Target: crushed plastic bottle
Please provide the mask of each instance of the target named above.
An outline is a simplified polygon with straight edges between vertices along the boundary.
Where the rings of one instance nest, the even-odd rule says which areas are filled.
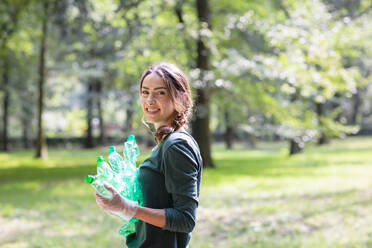
[[[141,207],[143,204],[143,196],[141,187],[138,180],[138,170],[136,166],[136,162],[140,154],[139,148],[135,141],[135,135],[129,135],[127,140],[123,146],[123,154],[125,158],[123,162],[124,171],[123,178],[124,184],[127,186],[125,190],[122,195],[129,199],[137,202]],[[136,223],[138,222],[138,219],[133,217],[128,221],[130,222],[125,223],[119,231],[120,235],[125,236],[125,237],[130,234],[135,232]]]
[[[105,197],[110,197],[113,195],[103,186],[104,182],[110,185],[124,197],[130,200],[138,202],[139,205],[142,206],[143,200],[142,190],[138,180],[138,170],[136,166],[136,162],[140,154],[139,149],[135,141],[135,136],[130,134],[123,146],[123,150],[124,160],[119,154],[114,146],[109,147],[109,153],[108,160],[110,164],[106,163],[103,157],[99,156],[97,159],[97,176],[88,175],[85,179],[85,181],[91,184],[97,191],[101,195]],[[125,237],[134,232],[135,234],[136,224],[139,220],[133,217],[129,220],[123,216],[117,215],[121,218],[123,225],[119,231],[119,234]]]
[[[126,159],[133,163],[135,168],[135,163],[137,160],[140,154],[138,146],[135,141],[135,136],[133,135],[129,135],[127,140],[124,144],[123,154]]]
[[[135,201],[138,201],[141,206],[143,200],[142,191],[140,185],[138,181],[138,170],[136,167],[136,162],[140,154],[138,146],[136,143],[134,135],[129,135],[127,140],[124,144],[123,154],[125,158],[124,164],[125,170],[125,174],[123,178],[126,185],[131,186],[127,190],[128,194],[128,198]]]
[[[113,171],[118,174],[123,172],[124,170],[123,166],[122,165],[123,159],[120,155],[116,150],[115,146],[110,146],[109,149],[109,153],[108,160],[110,164]]]
[[[112,198],[112,193],[109,191],[104,187],[104,183],[106,183],[110,184],[114,187],[115,183],[112,185],[114,177],[114,175],[109,165],[107,164],[102,156],[100,156],[96,158],[97,164],[97,175],[93,176],[94,175],[87,175],[85,178],[85,182],[89,183],[90,184],[96,189],[97,193],[104,197],[108,198]]]
[[[98,176],[87,175],[85,178],[85,182],[89,183],[90,184],[96,189],[97,193],[106,198],[110,198],[112,197],[112,193],[105,188],[103,183],[102,180],[100,180]]]

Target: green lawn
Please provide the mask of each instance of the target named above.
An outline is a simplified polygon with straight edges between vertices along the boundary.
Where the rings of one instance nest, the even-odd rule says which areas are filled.
[[[257,149],[245,148],[241,145],[230,151],[226,151],[222,145],[215,145],[213,156],[217,166],[217,170],[204,170],[197,225],[192,235],[190,247],[240,247],[281,248],[304,247],[312,248],[325,247],[372,247],[372,138],[349,138],[345,140],[335,140],[330,145],[322,147],[308,147],[305,153],[292,157],[287,156],[286,144],[260,144]],[[95,155],[108,154],[104,148],[95,150],[51,150],[48,161],[34,160],[31,151],[24,152],[0,153],[1,164],[0,169],[0,248],[23,247],[123,247],[124,240],[118,233],[120,221],[102,212],[95,203],[92,188],[83,182],[84,176],[95,172]]]

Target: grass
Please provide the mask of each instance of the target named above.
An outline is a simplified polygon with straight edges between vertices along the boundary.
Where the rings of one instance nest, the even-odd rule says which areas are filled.
[[[372,138],[349,138],[345,140],[336,140],[324,147],[309,146],[303,154],[288,158],[286,144],[261,144],[255,149],[237,145],[235,149],[227,151],[222,145],[214,145],[213,154],[217,169],[213,170],[204,170],[197,225],[192,235],[190,247],[245,247],[266,248],[361,247],[372,247],[372,179]],[[106,154],[106,148],[92,150],[52,150],[48,161],[32,159],[33,152],[27,151],[0,153],[0,158],[3,162],[0,168],[0,248],[28,247],[123,247],[124,239],[117,234],[120,227],[120,221],[104,213],[96,206],[92,188],[83,182],[85,174],[95,174],[95,155]],[[144,152],[140,160],[150,153]]]

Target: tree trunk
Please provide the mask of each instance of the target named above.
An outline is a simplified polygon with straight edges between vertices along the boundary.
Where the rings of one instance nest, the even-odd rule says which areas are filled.
[[[23,127],[22,135],[22,139],[23,147],[24,149],[28,149],[29,147],[28,127],[27,122],[23,122],[23,126],[22,129]]]
[[[297,153],[302,153],[303,151],[304,146],[303,142],[300,141],[296,139],[291,139],[290,142],[290,155],[299,154]]]
[[[30,119],[30,115],[28,109],[28,105],[27,107],[25,103],[21,103],[23,104],[22,109],[22,115],[21,119],[22,123],[22,140],[24,150],[29,148],[29,129],[30,121],[32,117]]]
[[[3,109],[3,123],[2,138],[2,142],[3,144],[2,148],[3,152],[8,150],[8,114],[10,93],[9,92],[9,67],[8,62],[6,56],[4,60],[4,65],[3,70],[4,68],[3,75],[3,84],[4,90]]]
[[[87,102],[87,106],[86,104],[87,110],[87,133],[85,145],[85,148],[92,148],[94,147],[93,136],[92,124],[93,114],[93,86],[92,79],[89,79],[88,83]]]
[[[302,153],[304,148],[305,143],[301,141],[301,137],[295,137],[289,140],[290,151],[289,154],[290,156],[298,153]],[[291,104],[294,104],[295,101],[299,100],[300,96],[298,93],[298,91],[296,91],[296,93],[291,95],[291,100],[290,98]]]
[[[322,119],[324,116],[324,108],[325,104],[323,103],[316,103],[316,111],[318,119],[318,124],[321,131],[321,135],[317,143],[318,145],[322,145],[327,144],[329,143],[329,139],[326,133],[325,132],[324,127],[325,129],[324,124]]]
[[[257,145],[257,138],[253,133],[249,135],[248,140],[249,145],[253,148],[255,148]]]
[[[352,98],[352,102],[353,110],[351,114],[350,121],[349,121],[351,125],[356,125],[358,123],[358,119],[361,105],[360,88],[357,88],[357,92],[354,94]]]
[[[44,3],[44,14],[42,24],[42,30],[41,45],[39,63],[39,88],[38,111],[38,123],[37,140],[36,153],[35,157],[40,158],[46,159],[48,155],[47,150],[47,146],[44,131],[43,121],[42,118],[44,106],[44,96],[45,74],[46,68],[45,64],[47,40],[48,30],[48,26],[49,4],[46,0]]]
[[[196,111],[192,125],[192,133],[199,145],[201,153],[203,160],[203,166],[206,168],[215,168],[211,156],[211,138],[209,126],[209,104],[208,93],[203,89],[197,89]]]
[[[224,114],[226,127],[225,136],[225,140],[226,148],[228,149],[232,149],[233,143],[233,128],[231,124],[230,115],[230,114],[227,109]]]
[[[132,125],[132,121],[134,113],[132,106],[134,105],[133,100],[132,98],[131,98],[128,103],[128,108],[126,110],[126,118],[124,128],[125,126],[124,131],[127,132],[131,132],[133,128]]]
[[[104,145],[106,141],[106,136],[104,122],[102,106],[102,82],[99,80],[97,80],[96,83],[96,91],[97,105],[99,122],[99,126],[100,132],[99,141],[101,145]]]
[[[209,56],[210,52],[208,48],[205,43],[204,38],[199,31],[199,35],[197,43],[197,61],[196,66],[200,69],[202,77],[201,79],[205,84],[198,88],[197,87],[196,106],[196,110],[192,125],[192,133],[199,145],[201,153],[203,160],[203,166],[207,168],[215,168],[211,155],[211,137],[209,124],[210,114],[209,93],[209,89],[208,82],[204,81],[203,74],[210,69],[209,60]],[[210,28],[210,21],[209,17],[210,13],[209,7],[208,0],[196,0],[197,9],[200,28],[204,25],[208,25],[208,28]]]
[[[334,100],[332,104],[332,110],[334,110],[338,108],[341,108],[341,103],[340,105],[341,99],[342,94],[341,96],[341,94],[337,92],[334,96]],[[343,112],[342,111],[333,119],[337,122],[341,122],[341,120],[343,116]]]
[[[320,137],[317,143],[318,145],[322,145],[329,144],[329,139],[324,132],[322,132]]]

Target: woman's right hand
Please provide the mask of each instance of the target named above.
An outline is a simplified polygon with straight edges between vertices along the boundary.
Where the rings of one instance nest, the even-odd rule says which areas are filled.
[[[112,197],[110,198],[106,198],[100,195],[96,192],[95,195],[96,201],[99,207],[105,211],[123,218],[125,219],[129,219],[133,217],[136,213],[138,208],[138,203],[125,198],[118,193],[115,189],[110,186],[106,184],[103,186],[112,193]]]

